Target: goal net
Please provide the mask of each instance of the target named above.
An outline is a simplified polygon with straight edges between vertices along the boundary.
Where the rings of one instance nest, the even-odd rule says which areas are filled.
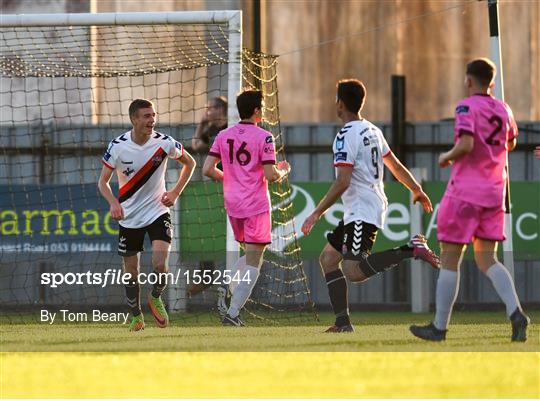
[[[207,154],[191,149],[192,138],[210,99],[221,96],[228,100],[228,124],[238,121],[235,99],[241,87],[262,89],[265,102],[263,127],[275,134],[278,159],[283,159],[284,151],[279,122],[276,57],[241,49],[241,14],[237,11],[205,12],[105,14],[2,15],[0,41],[0,137],[0,301],[4,316],[35,316],[44,307],[55,309],[124,308],[124,288],[115,278],[121,267],[121,258],[116,254],[118,225],[110,216],[108,205],[98,192],[96,184],[101,170],[100,159],[110,141],[131,128],[127,110],[132,99],[143,98],[153,101],[157,114],[156,131],[174,138],[196,157],[198,165],[192,180],[172,211],[175,231],[169,267],[176,280],[167,287],[165,298],[169,310],[183,316],[197,316],[209,310],[215,310],[216,287],[197,270],[210,271],[214,285],[222,281],[220,273],[240,255],[227,229],[221,185],[203,179],[200,169]],[[289,183],[285,180],[270,186],[273,209],[273,243],[266,252],[259,281],[245,309],[253,319],[280,323],[313,318],[313,308],[295,233]],[[151,245],[147,242],[141,258],[141,272],[151,272]],[[166,176],[168,188],[177,180],[180,165],[170,161]],[[142,301],[150,287],[142,288]],[[113,177],[113,192],[117,190]]]

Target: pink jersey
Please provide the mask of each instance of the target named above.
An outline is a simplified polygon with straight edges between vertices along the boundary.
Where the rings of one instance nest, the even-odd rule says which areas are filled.
[[[223,168],[224,178],[223,182],[225,207],[229,216],[237,218],[244,218],[270,211],[270,201],[267,181],[264,174],[264,164],[276,164],[274,139],[271,133],[258,127],[254,124],[241,122],[220,132],[215,139],[209,152],[210,155],[221,159]]]
[[[483,95],[477,94],[464,99],[458,103],[455,113],[455,129],[454,140],[456,144],[461,135],[471,135],[474,139],[474,146],[472,151],[454,162],[446,194],[470,203],[484,207],[503,207],[504,202],[506,173],[505,167],[508,149],[507,142],[518,136],[517,126],[510,108],[507,104],[489,95]]]

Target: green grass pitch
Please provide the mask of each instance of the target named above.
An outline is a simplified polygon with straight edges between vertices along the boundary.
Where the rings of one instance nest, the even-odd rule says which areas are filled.
[[[143,332],[129,333],[126,325],[87,323],[56,323],[52,325],[33,322],[23,322],[8,324],[4,318],[0,327],[2,351],[206,351],[403,351],[540,351],[540,326],[533,324],[540,320],[540,311],[531,311],[530,315],[533,323],[529,328],[529,340],[525,343],[510,343],[511,326],[502,312],[457,312],[453,314],[451,327],[445,343],[424,342],[412,336],[408,330],[411,323],[428,323],[433,314],[391,313],[353,313],[351,318],[357,332],[332,334],[322,332],[334,321],[331,313],[320,313],[320,322],[304,318],[298,325],[276,326],[253,321],[251,326],[241,328],[221,326],[217,314],[203,314],[191,319],[172,315],[170,327],[163,329],[157,328],[150,313],[145,315],[147,327]]]

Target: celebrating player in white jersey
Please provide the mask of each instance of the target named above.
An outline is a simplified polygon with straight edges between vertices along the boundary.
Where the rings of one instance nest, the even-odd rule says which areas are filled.
[[[111,217],[119,222],[119,237],[118,252],[123,258],[124,271],[130,275],[130,282],[125,286],[127,302],[133,315],[129,331],[141,331],[145,326],[140,304],[139,263],[139,254],[143,249],[144,236],[147,232],[152,243],[152,262],[156,279],[153,289],[148,295],[150,309],[159,327],[167,327],[168,317],[161,295],[166,285],[165,274],[168,270],[167,264],[172,236],[172,225],[168,207],[173,206],[190,179],[195,167],[195,161],[182,145],[169,136],[154,131],[156,115],[153,105],[149,100],[135,99],[129,107],[129,115],[133,126],[131,130],[111,141],[102,159],[103,166],[98,185],[100,192],[109,203]],[[175,186],[168,192],[165,186],[165,175],[167,158],[175,159],[183,165],[179,178]],[[120,184],[118,198],[113,194],[109,182],[115,170]]]
[[[377,253],[371,253],[378,229],[382,228],[388,203],[384,192],[383,177],[383,162],[394,176],[412,192],[414,202],[420,202],[426,212],[432,212],[431,201],[411,174],[395,156],[391,151],[380,129],[360,116],[360,111],[364,104],[366,92],[363,82],[353,79],[339,81],[337,85],[337,114],[344,125],[334,140],[333,149],[336,180],[314,211],[305,221],[301,231],[307,236],[318,220],[341,196],[344,207],[344,218],[333,231],[327,235],[328,243],[320,255],[320,263],[324,273],[333,310],[336,316],[336,322],[325,332],[350,332],[354,331],[350,321],[346,278],[355,283],[364,282],[374,275],[398,265],[400,261],[411,257],[423,259],[436,268],[440,267],[438,257],[428,248],[425,237],[416,234],[406,245]]]

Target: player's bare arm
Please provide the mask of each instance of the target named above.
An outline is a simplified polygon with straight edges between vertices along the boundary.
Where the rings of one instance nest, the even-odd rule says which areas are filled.
[[[186,151],[184,151],[181,157],[177,159],[179,163],[183,165],[183,167],[180,173],[179,178],[176,184],[173,189],[169,191],[164,193],[161,200],[162,204],[168,207],[172,207],[175,203],[177,199],[181,194],[187,184],[191,178],[194,170],[196,166],[196,163],[192,156]]]
[[[420,202],[425,212],[430,213],[433,211],[432,204],[428,196],[424,192],[419,184],[410,172],[391,151],[387,156],[383,158],[383,162],[393,175],[397,179],[413,193],[413,203]]]
[[[106,199],[110,206],[110,214],[113,219],[117,220],[121,220],[124,218],[124,214],[123,209],[118,200],[114,195],[110,186],[110,181],[114,170],[106,166],[103,166],[98,182],[98,188],[103,197]]]
[[[474,139],[472,135],[461,135],[458,142],[454,146],[450,151],[441,154],[438,161],[441,168],[450,166],[454,161],[469,153],[473,150],[474,144]]]
[[[221,160],[217,157],[210,155],[207,157],[203,166],[202,173],[206,176],[214,180],[219,182],[223,182],[223,172],[216,167],[219,162]]]
[[[326,194],[319,203],[311,215],[307,217],[302,226],[302,231],[305,235],[309,235],[309,234],[316,223],[320,218],[341,196],[347,189],[349,187],[353,170],[353,166],[339,166],[337,169],[337,175],[336,179]]]
[[[268,164],[264,165],[264,170],[265,178],[270,182],[276,182],[282,180],[286,175],[290,173],[291,168],[289,163],[286,161],[281,161],[276,164],[278,165]]]

